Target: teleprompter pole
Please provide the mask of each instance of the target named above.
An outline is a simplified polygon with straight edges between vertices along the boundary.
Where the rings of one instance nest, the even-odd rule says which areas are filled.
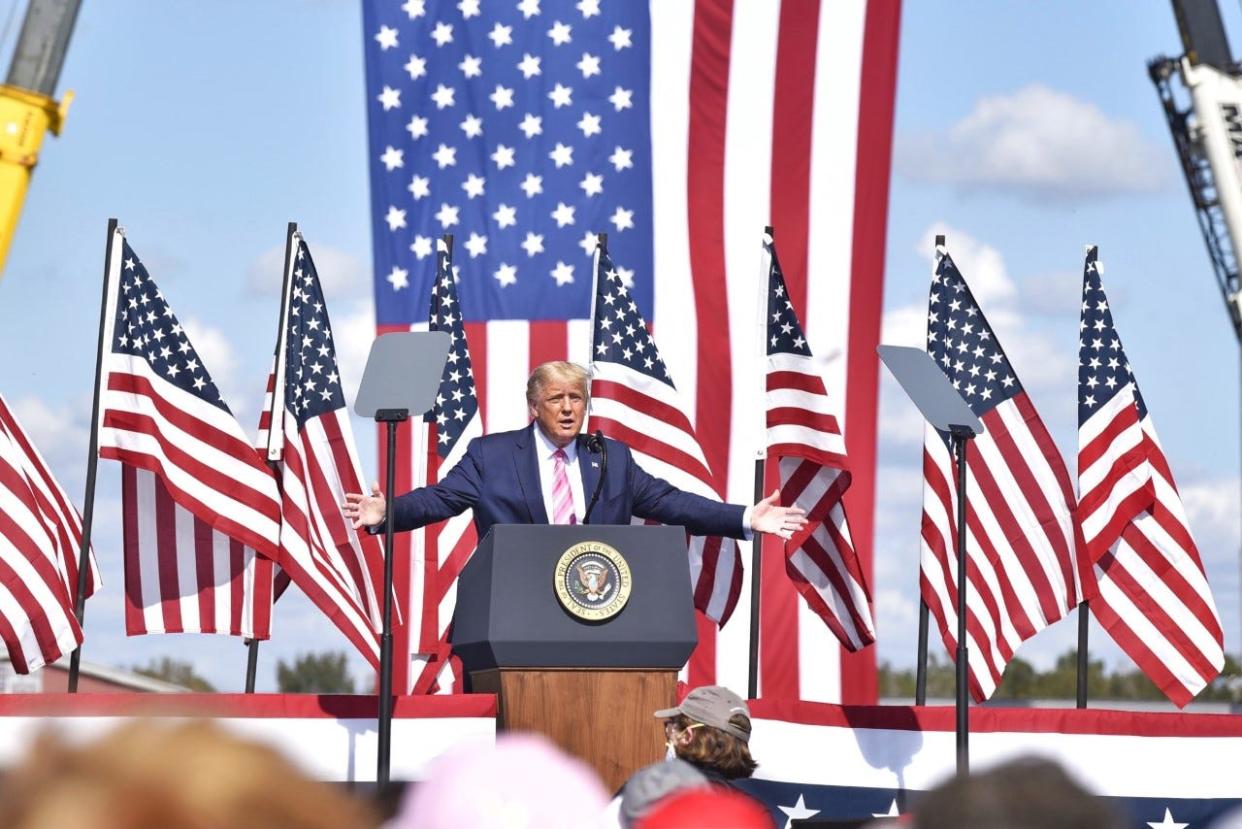
[[[968,441],[975,436],[969,428],[953,426],[950,431],[957,464],[957,537],[956,542],[957,578],[956,715],[955,719],[957,772],[960,777],[969,774],[968,742],[969,734],[968,664],[968,648],[966,639],[967,589],[966,514],[967,452]]]

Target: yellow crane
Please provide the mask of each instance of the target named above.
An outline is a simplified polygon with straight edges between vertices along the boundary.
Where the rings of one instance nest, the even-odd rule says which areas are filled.
[[[47,131],[59,136],[73,93],[69,90],[58,103],[53,97],[62,67],[68,43],[80,6],[80,0],[30,0],[6,80],[0,87],[0,276],[3,271],[32,176]]]

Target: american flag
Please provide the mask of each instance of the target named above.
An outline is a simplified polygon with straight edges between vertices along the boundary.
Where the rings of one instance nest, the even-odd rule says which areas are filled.
[[[1222,670],[1224,658],[1221,624],[1171,471],[1118,335],[1101,280],[1102,265],[1094,246],[1086,252],[1079,344],[1079,511],[1091,566],[1086,578],[1095,580],[1095,594],[1088,603],[1095,616],[1129,656],[1173,702],[1182,707]]]
[[[29,673],[64,656],[84,640],[73,610],[81,545],[81,518],[5,400],[0,396],[0,637],[4,642],[12,667],[19,673]],[[91,554],[86,596],[92,595],[100,583],[97,565]]]
[[[125,622],[127,635],[194,633],[231,635],[261,640],[270,638],[274,564],[239,541],[224,534],[176,503],[158,474],[126,464],[122,466],[122,533],[125,580]]]
[[[753,346],[754,230],[773,221],[782,228],[787,283],[816,353],[833,357],[827,369],[832,386],[849,390],[842,404],[856,477],[847,498],[860,557],[869,568],[878,371],[874,350],[880,323],[899,4],[869,0],[812,4],[721,0],[509,0],[477,4],[466,0],[365,0],[364,14],[377,330],[409,330],[425,320],[425,300],[434,277],[432,240],[445,231],[457,234],[460,293],[484,432],[525,426],[524,381],[534,366],[553,359],[589,361],[593,234],[607,231],[626,251],[631,296],[662,338],[662,353],[678,383],[711,471],[737,502],[750,500],[754,432],[734,425],[760,421],[763,401],[733,383],[762,371]],[[783,578],[764,588],[767,605],[787,617],[774,636],[792,644],[793,661],[782,670],[794,695],[810,699],[874,701],[874,658],[868,653],[842,658],[834,639]],[[738,624],[719,632],[703,618],[690,681],[743,686],[747,670],[747,631]],[[405,436],[396,473],[400,492],[414,485],[424,457]],[[403,533],[395,565],[399,584],[412,539]]]
[[[869,591],[854,547],[842,497],[851,484],[845,445],[836,415],[792,304],[771,237],[764,238],[766,294],[765,322],[767,458],[777,460],[782,504],[803,507],[809,524],[784,545],[787,574],[805,600],[847,649],[855,652],[876,640]]]
[[[277,347],[269,415],[261,420],[259,442],[267,446],[267,457],[276,463],[281,487],[280,567],[374,666],[378,667],[383,588],[383,553],[378,537],[356,531],[340,509],[346,492],[366,492],[339,373],[334,340],[318,274],[305,241],[295,232],[285,287],[284,311]]]
[[[263,638],[270,626],[270,565],[236,545],[246,546],[268,560],[276,556],[281,508],[275,480],[231,413],[167,301],[118,228],[110,241],[108,313],[105,324],[99,456],[123,462],[123,521],[126,553],[127,628],[131,633],[191,631],[222,632]]]
[[[626,284],[624,272],[615,266],[607,250],[599,249],[597,256],[591,372],[591,413],[587,430],[601,429],[605,434],[626,444],[643,470],[685,491],[719,500],[719,491],[668,370]],[[734,610],[742,587],[742,564],[737,541],[732,538],[687,536],[695,607],[722,627]]]
[[[969,443],[967,481],[967,624],[970,690],[977,701],[989,697],[999,682],[1005,666],[1021,643],[1072,611],[1079,601],[1077,554],[1080,538],[1069,475],[1056,448],[957,267],[942,247],[938,247],[929,300],[926,349],[986,428]],[[928,426],[925,438],[921,573],[922,595],[935,618],[948,652],[955,655],[957,622],[956,467],[947,436]]]
[[[415,555],[415,583],[421,580],[422,588],[416,595],[422,602],[411,610],[422,615],[412,618],[412,650],[416,651],[414,693],[423,693],[434,689],[445,693],[462,689],[462,673],[459,660],[450,656],[448,627],[455,609],[457,578],[478,542],[472,510],[416,531],[415,545],[423,555]],[[424,418],[422,439],[427,449],[420,484],[435,483],[460,460],[471,440],[483,433],[470,353],[454,276],[451,238],[437,240],[436,277],[431,289],[428,330],[448,332],[452,341],[433,409]]]

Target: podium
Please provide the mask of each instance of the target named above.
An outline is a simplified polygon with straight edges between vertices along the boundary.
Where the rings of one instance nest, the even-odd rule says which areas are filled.
[[[675,705],[677,674],[697,643],[685,533],[681,528],[613,525],[496,525],[489,531],[460,575],[451,641],[474,690],[498,695],[498,726],[508,731],[537,731],[592,766],[614,792],[638,768],[664,758],[664,736],[652,712]]]

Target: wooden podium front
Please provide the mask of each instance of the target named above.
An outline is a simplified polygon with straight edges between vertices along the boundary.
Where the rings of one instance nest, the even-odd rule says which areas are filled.
[[[634,771],[665,757],[665,740],[661,721],[652,716],[655,711],[675,706],[677,671],[629,669],[539,669],[501,668],[471,673],[473,691],[496,694],[498,702],[497,726],[509,732],[534,732],[543,734],[567,752],[585,761],[596,770],[610,793],[617,791]]]

